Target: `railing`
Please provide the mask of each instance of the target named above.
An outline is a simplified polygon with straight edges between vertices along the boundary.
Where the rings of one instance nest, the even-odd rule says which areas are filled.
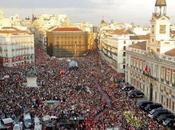
[[[143,72],[143,76],[144,75],[154,80],[159,80],[155,77],[154,77],[151,75],[147,73]]]

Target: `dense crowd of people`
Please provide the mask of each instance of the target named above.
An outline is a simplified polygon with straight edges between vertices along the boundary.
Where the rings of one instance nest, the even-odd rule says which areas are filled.
[[[70,128],[68,129],[87,130],[104,130],[107,128],[112,128],[116,127],[120,130],[131,130],[135,128],[128,123],[122,114],[126,111],[132,111],[139,120],[143,121],[142,127],[138,128],[141,130],[162,130],[163,128],[159,127],[157,123],[147,117],[145,113],[139,110],[136,106],[134,100],[128,98],[124,93],[120,92],[120,86],[114,81],[124,79],[123,75],[116,72],[101,59],[97,51],[90,51],[87,56],[83,57],[78,57],[74,58],[78,63],[78,70],[70,70],[68,63],[70,59],[66,58],[60,59],[54,57],[50,57],[46,54],[42,48],[36,47],[36,59],[35,66],[37,74],[37,82],[39,87],[25,87],[27,81],[26,70],[32,66],[21,66],[17,68],[0,68],[0,115],[1,118],[10,117],[15,120],[20,121],[24,111],[28,111],[34,116],[41,118],[47,115],[58,117],[60,119],[70,119],[74,116],[77,119],[81,118],[84,121],[79,122],[76,128]],[[45,102],[49,100],[53,100],[58,101],[58,105],[49,105]],[[60,127],[59,130],[66,130],[66,127]]]

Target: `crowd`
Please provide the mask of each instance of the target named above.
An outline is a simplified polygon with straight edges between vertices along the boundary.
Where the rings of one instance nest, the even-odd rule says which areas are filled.
[[[50,57],[46,54],[42,48],[36,47],[36,59],[35,66],[37,73],[37,78],[38,88],[33,88],[25,87],[26,81],[26,70],[32,66],[26,66],[14,68],[0,68],[0,118],[10,117],[17,121],[21,120],[24,111],[29,111],[33,115],[41,118],[46,115],[55,116],[61,119],[68,119],[73,116],[80,117],[84,120],[76,126],[78,128],[73,128],[71,129],[84,130],[104,130],[107,128],[111,128],[116,127],[120,130],[127,130],[134,129],[126,120],[123,115],[123,111],[130,111],[134,112],[138,119],[143,120],[143,127],[139,130],[162,130],[163,128],[159,127],[158,129],[158,124],[150,119],[141,111],[137,108],[134,101],[128,98],[125,94],[120,92],[120,87],[113,81],[124,79],[123,75],[116,72],[101,59],[97,51],[90,51],[86,57],[78,57],[74,59],[78,62],[78,70],[69,70],[68,63],[69,59],[59,59],[54,57]],[[45,102],[49,100],[54,100],[59,101],[57,105],[53,107],[49,106]],[[61,130],[67,129],[63,127],[58,128]]]

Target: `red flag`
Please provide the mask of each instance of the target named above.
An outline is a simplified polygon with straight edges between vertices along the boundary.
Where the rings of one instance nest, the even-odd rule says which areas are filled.
[[[146,68],[145,66],[144,71],[146,73],[150,73],[151,70],[150,69],[146,64]]]
[[[148,66],[146,65],[145,69],[144,67],[144,72],[148,72]]]
[[[60,70],[60,74],[62,77],[65,73],[65,72],[62,68],[62,70]]]

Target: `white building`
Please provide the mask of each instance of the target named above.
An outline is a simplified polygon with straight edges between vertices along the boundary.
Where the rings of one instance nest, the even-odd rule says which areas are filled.
[[[132,31],[135,35],[146,35],[150,33],[150,28],[148,27],[137,26],[133,26]]]
[[[157,0],[155,6],[155,11],[153,14],[151,21],[151,32],[149,42],[145,43],[137,43],[129,46],[126,52],[127,52],[127,68],[125,74],[125,80],[138,89],[142,90],[145,94],[148,99],[152,101],[160,103],[166,108],[174,112],[175,112],[175,39],[174,41],[171,34],[170,19],[166,14],[166,1],[164,0]]]
[[[16,15],[6,18],[8,17],[4,17],[4,15],[3,11],[0,10],[0,27],[10,27],[23,26],[21,24],[22,20],[23,19],[18,16],[20,15]]]
[[[116,68],[118,72],[123,73],[124,73],[125,67],[126,58],[125,60],[126,52],[126,47],[130,45],[131,44],[132,44],[129,39],[130,39],[130,35],[133,35],[127,30],[123,30],[125,29],[118,30],[118,29],[116,30],[111,33],[106,34],[106,37],[101,39],[101,46],[102,50],[101,48],[103,54],[109,58],[114,61],[113,63]]]
[[[146,42],[148,41],[150,36],[149,34],[143,35],[135,35],[131,30],[133,29],[128,25],[126,24],[126,27],[122,28],[121,25],[123,25],[124,27],[125,24],[117,24],[117,27],[110,26],[110,27],[103,27],[100,31],[100,41],[99,48],[106,59],[108,59],[108,61],[118,72],[123,73],[125,72],[126,64],[126,49],[129,45],[134,44],[138,42]],[[111,29],[111,27],[112,27],[115,29]]]
[[[34,36],[30,32],[22,30],[12,27],[4,27],[0,29],[0,64],[3,66],[14,67],[12,66],[24,65],[34,63],[35,59],[34,52]]]

